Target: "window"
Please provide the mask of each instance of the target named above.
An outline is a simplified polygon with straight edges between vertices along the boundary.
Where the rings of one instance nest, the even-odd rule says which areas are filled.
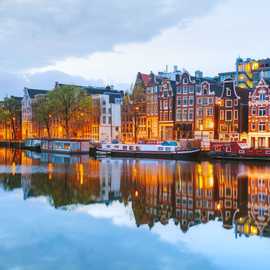
[[[200,105],[201,103],[201,98],[198,98],[197,103],[198,104]]]
[[[236,109],[234,112],[234,120],[238,120],[238,111]]]
[[[203,108],[198,108],[197,111],[197,116],[198,116],[202,117],[203,115]]]
[[[163,93],[164,97],[168,97],[168,91],[164,91]]]
[[[177,105],[180,106],[181,106],[181,97],[178,97],[177,100]]]
[[[251,130],[255,130],[256,129],[256,125],[257,124],[253,123],[251,125]]]
[[[225,103],[225,107],[230,108],[228,107],[232,107],[232,100],[226,100]]]
[[[265,91],[264,91],[260,93],[259,94],[259,101],[265,101],[266,99]]]
[[[226,90],[226,94],[227,96],[231,96],[231,89],[227,88]]]
[[[186,96],[184,96],[183,103],[185,105],[189,104],[188,103],[188,97]]]
[[[193,109],[189,111],[189,120],[193,120]]]
[[[256,107],[252,107],[251,113],[252,115],[256,115],[257,111],[256,112]]]
[[[183,94],[187,94],[187,86],[185,84],[183,87]]]
[[[106,116],[103,116],[103,124],[106,124]]]
[[[102,109],[103,114],[106,114],[106,107],[103,107],[103,111]]]
[[[209,104],[213,104],[213,98],[209,98]]]
[[[181,120],[182,116],[181,114],[181,110],[177,110],[176,114],[176,118],[177,120]]]
[[[189,105],[193,105],[194,103],[194,98],[195,97],[191,96],[189,98]]]
[[[259,125],[259,131],[265,131],[265,123],[264,122],[260,122]]]
[[[266,109],[264,108],[259,108],[259,116],[265,116],[266,114]]]
[[[235,99],[234,102],[234,106],[238,106],[238,99]]]
[[[227,121],[231,121],[232,119],[232,111],[231,110],[227,110],[225,116],[225,120]]]
[[[207,114],[208,116],[212,116],[213,114],[213,108],[208,108],[207,110]]]
[[[192,85],[190,86],[189,87],[189,93],[194,93],[194,86]]]

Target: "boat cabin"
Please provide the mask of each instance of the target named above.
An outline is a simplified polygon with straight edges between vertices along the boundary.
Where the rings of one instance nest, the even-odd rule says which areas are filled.
[[[75,153],[89,153],[90,146],[90,142],[87,140],[71,140],[57,139],[59,140],[52,139],[48,139],[46,140],[42,140],[41,143],[41,151],[47,152],[60,153],[70,153],[68,154]]]

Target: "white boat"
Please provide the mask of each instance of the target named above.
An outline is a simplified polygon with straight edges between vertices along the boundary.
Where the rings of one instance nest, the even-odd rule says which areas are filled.
[[[119,157],[131,157],[148,158],[183,159],[189,159],[197,157],[200,153],[200,148],[195,148],[183,149],[175,143],[175,145],[165,144],[160,144],[156,145],[152,144],[113,144],[107,143],[109,144],[101,144],[96,150],[96,155],[105,155]]]

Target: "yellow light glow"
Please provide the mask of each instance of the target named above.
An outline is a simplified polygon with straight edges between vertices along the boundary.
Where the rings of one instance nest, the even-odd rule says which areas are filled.
[[[12,175],[14,176],[16,173],[16,164],[14,161],[12,164]]]
[[[84,181],[84,169],[83,164],[79,164],[79,168],[80,180],[80,184],[82,185]]]
[[[138,197],[139,195],[139,193],[136,189],[135,193],[135,197]]]
[[[219,202],[216,207],[218,211],[219,210],[221,209],[221,204]]]
[[[258,230],[257,227],[253,226],[251,226],[251,234],[253,235],[257,235],[258,234]]]

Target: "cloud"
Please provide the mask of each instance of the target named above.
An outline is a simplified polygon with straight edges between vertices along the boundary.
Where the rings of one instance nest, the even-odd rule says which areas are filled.
[[[31,74],[12,73],[6,72],[0,72],[0,99],[5,97],[9,95],[23,96],[23,88],[25,87],[41,89],[49,89],[47,90],[53,89],[56,81],[69,84],[100,86],[105,86],[107,82],[106,82],[101,79],[92,80],[90,79],[85,79],[80,76],[72,75],[67,74],[63,72],[55,70],[50,70],[52,71],[39,72]],[[120,84],[115,84],[115,89],[124,90],[129,89],[129,85],[124,83]]]
[[[109,1],[101,0],[59,0],[55,1],[39,0],[1,0],[0,5],[0,49],[2,53],[0,57],[1,69],[11,72],[49,65],[69,57],[82,57],[100,51],[110,51],[114,45],[132,42],[140,42],[148,40],[157,35],[163,30],[172,26],[183,23],[195,17],[206,13],[221,0],[206,0],[202,1],[190,0],[163,0],[149,1],[139,0],[135,1],[129,0],[113,0]]]

